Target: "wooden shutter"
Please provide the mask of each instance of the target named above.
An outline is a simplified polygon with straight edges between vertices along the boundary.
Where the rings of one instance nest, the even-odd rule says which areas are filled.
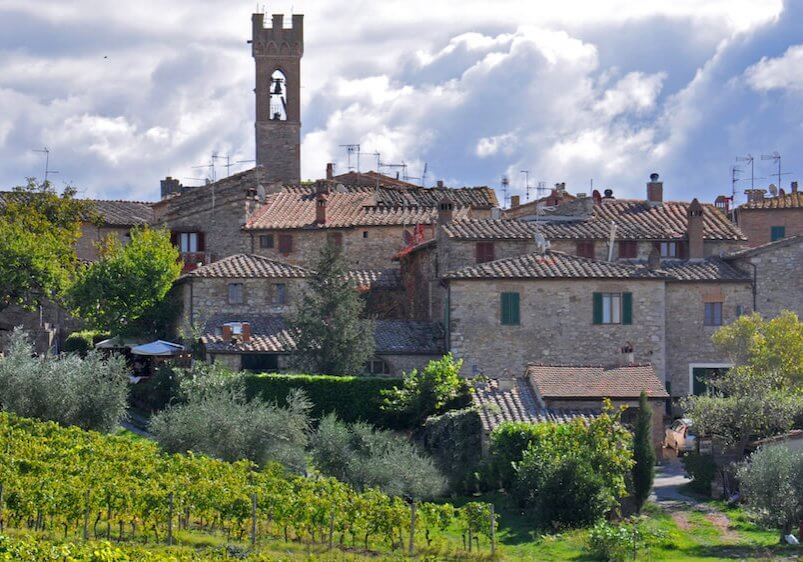
[[[678,253],[678,257],[681,259],[688,259],[688,243],[685,241],[678,241],[677,243]]]
[[[204,252],[205,250],[205,236],[204,232],[197,232],[197,251],[200,252]]]
[[[594,292],[593,295],[593,324],[602,324],[603,313],[602,309],[603,305],[602,293]]]
[[[171,231],[170,234],[170,240],[172,245],[178,247],[179,245],[179,233],[175,231]]]
[[[279,234],[278,240],[279,252],[286,255],[292,252],[292,235],[286,234]]]
[[[506,325],[518,325],[520,322],[520,295],[516,292],[507,292],[501,294],[501,324]]]
[[[482,263],[495,260],[494,243],[492,242],[476,242],[475,253],[476,263]]]
[[[622,294],[622,324],[627,325],[632,324],[632,293],[626,292]]]
[[[594,241],[590,240],[585,240],[581,241],[578,241],[576,251],[577,255],[581,257],[595,258]]]

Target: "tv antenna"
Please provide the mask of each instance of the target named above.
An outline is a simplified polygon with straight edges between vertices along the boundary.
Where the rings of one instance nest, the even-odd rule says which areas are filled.
[[[735,206],[736,188],[736,183],[742,180],[737,176],[744,171],[735,165],[731,166],[731,179],[732,187],[731,204]]]
[[[360,144],[341,144],[340,147],[346,148],[347,156],[347,167],[348,171],[354,171],[355,169],[352,165],[352,155],[356,155],[356,171],[359,175],[360,171]]]
[[[749,162],[751,171],[751,189],[754,189],[755,185],[754,184],[755,179],[754,172],[754,157],[750,154],[745,155],[747,156],[741,157],[736,157],[736,162]]]
[[[421,178],[421,185],[422,187],[426,187],[426,179],[428,168],[428,163],[425,162]]]
[[[509,204],[509,197],[508,193],[509,189],[509,180],[507,176],[503,175],[501,179],[501,187],[503,195],[503,206],[507,208]]]
[[[45,146],[41,149],[33,149],[34,152],[44,153],[45,155],[44,181],[46,184],[48,182],[48,178],[50,174],[55,174],[59,173],[58,171],[49,169],[49,155],[50,151],[48,147]]]
[[[528,170],[521,170],[520,173],[524,175],[525,181],[525,193],[526,197],[525,201],[529,201],[530,192],[529,177],[530,171]]]
[[[230,176],[230,171],[231,167],[238,165],[236,164],[251,163],[255,160],[244,160],[236,161],[232,162],[230,155],[220,155],[216,152],[213,152],[211,158],[211,164],[218,160],[225,160],[225,164],[221,166],[226,169],[226,177]]]
[[[214,156],[210,163],[204,165],[192,166],[193,169],[204,169],[204,168],[209,170],[209,174],[206,179],[212,182],[216,181],[215,178],[215,171]]]
[[[777,176],[778,180],[777,187],[780,188],[783,175],[790,175],[790,173],[781,173],[781,155],[777,151],[773,151],[772,154],[766,155],[761,155],[761,160],[772,160],[777,166],[777,173],[771,175]]]

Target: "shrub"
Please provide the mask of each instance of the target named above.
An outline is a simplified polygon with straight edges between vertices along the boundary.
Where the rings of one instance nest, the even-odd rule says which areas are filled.
[[[333,415],[327,415],[320,423],[312,439],[312,456],[315,466],[323,473],[348,483],[362,491],[370,487],[377,488],[390,495],[399,496],[408,496],[418,499],[436,497],[443,492],[446,482],[430,458],[420,453],[414,445],[402,436],[383,430],[378,430],[365,423],[359,422],[349,426],[340,421]]]
[[[381,391],[394,388],[401,385],[401,379],[393,378],[315,375],[245,374],[243,378],[247,398],[258,397],[264,401],[282,403],[291,392],[296,389],[303,391],[312,404],[310,414],[313,419],[320,419],[330,413],[336,414],[338,418],[348,423],[362,421],[381,427],[396,427],[394,419],[381,410]]]
[[[455,361],[451,353],[438,360],[433,360],[421,371],[415,369],[405,376],[403,384],[400,388],[390,389],[382,393],[385,398],[382,404],[382,409],[406,421],[410,427],[420,427],[428,416],[441,414],[453,409],[467,407],[471,401],[471,388],[467,380],[459,375],[463,360]]]
[[[800,520],[800,514],[803,510],[803,451],[790,449],[781,444],[760,449],[750,457],[748,462],[738,469],[737,474],[748,511],[758,523],[767,527],[779,529],[781,541]]]
[[[490,451],[488,465],[486,472],[489,481],[509,490],[513,485],[516,478],[516,467],[522,459],[523,454],[538,438],[544,431],[539,425],[523,422],[506,422],[494,429],[490,436]]]
[[[638,550],[648,548],[666,537],[662,531],[648,529],[641,525],[639,519],[634,519],[619,525],[609,523],[603,520],[598,521],[589,531],[587,546],[588,551],[594,559],[615,562],[636,559]]]
[[[136,406],[152,412],[161,410],[179,398],[181,379],[184,370],[177,368],[170,362],[165,362],[160,364],[153,376],[147,379],[142,380],[131,387],[130,400]]]
[[[227,461],[249,459],[262,467],[271,461],[279,462],[296,471],[304,471],[306,467],[305,447],[308,441],[310,403],[300,390],[288,395],[286,408],[256,400],[247,401],[241,388],[234,386],[189,393],[186,403],[174,404],[152,417],[149,428],[162,447],[170,453],[183,453],[189,451],[205,454]]]
[[[710,496],[711,492],[711,485],[715,478],[717,470],[717,466],[711,454],[702,454],[693,452],[682,456],[682,462],[686,472],[692,480],[689,484],[690,488],[697,493]]]
[[[639,402],[639,409],[635,426],[633,444],[633,451],[635,463],[632,471],[633,485],[633,496],[636,506],[636,511],[640,512],[643,505],[650,493],[654,478],[655,452],[652,435],[652,411],[646,393],[642,390]]]
[[[421,442],[425,450],[432,456],[441,472],[449,478],[450,486],[454,491],[468,491],[476,481],[474,477],[480,467],[481,456],[477,453],[482,449],[482,422],[476,410],[468,408],[428,418],[421,433]]]
[[[128,391],[128,370],[122,358],[115,356],[105,359],[95,351],[89,352],[84,359],[76,355],[34,357],[33,349],[24,332],[16,329],[11,336],[7,354],[4,358],[0,358],[0,408],[18,415],[54,421],[64,425],[75,425],[82,428],[108,432],[112,431],[120,420],[125,417]]]
[[[88,330],[73,332],[66,337],[62,350],[67,353],[77,353],[84,355],[94,348],[95,344],[109,337],[108,333],[104,332]]]

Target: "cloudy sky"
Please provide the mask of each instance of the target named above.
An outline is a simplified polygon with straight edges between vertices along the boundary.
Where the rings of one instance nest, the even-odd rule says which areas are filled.
[[[510,177],[511,193],[524,193],[523,170],[529,170],[531,184],[565,181],[570,192],[588,192],[590,186],[613,189],[618,196],[642,196],[650,171],[662,174],[667,198],[713,197],[731,191],[730,170],[736,156],[755,155],[756,185],[773,183],[774,164],[759,157],[777,150],[782,156],[784,187],[803,174],[803,2],[775,0],[562,0],[558,2],[523,0],[371,0],[282,0],[265,5],[265,13],[305,13],[305,53],[302,63],[302,177],[321,177],[329,160],[344,172],[348,164],[341,143],[360,143],[365,153],[380,152],[383,162],[408,164],[408,175],[418,177],[427,162],[427,184],[443,178],[449,185],[498,185],[503,174]],[[0,0],[0,186],[7,187],[43,173],[44,156],[33,149],[49,147],[53,181],[75,185],[87,197],[157,199],[159,179],[169,174],[191,184],[212,172],[203,166],[215,152],[236,161],[253,159],[253,63],[247,43],[254,2],[53,0]],[[739,190],[749,187],[750,167],[743,164]],[[375,159],[365,155],[361,168],[375,167]]]

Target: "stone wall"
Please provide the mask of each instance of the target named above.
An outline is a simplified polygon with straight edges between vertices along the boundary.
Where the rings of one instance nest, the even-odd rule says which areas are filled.
[[[752,275],[754,270],[750,264],[755,265],[756,285],[756,311],[766,318],[773,317],[779,314],[784,309],[794,311],[803,319],[803,249],[803,239],[795,241],[782,242],[766,249],[757,254],[733,261],[734,265]]]
[[[468,266],[476,264],[476,246],[478,241],[472,240],[449,239],[444,235],[438,235],[438,263],[441,275]],[[493,240],[495,260],[518,256],[536,252],[534,240],[524,240]]]
[[[619,364],[621,360],[620,348],[629,341],[633,344],[636,362],[652,362],[660,379],[665,377],[665,304],[662,280],[515,280],[493,279],[489,280],[452,280],[449,284],[450,319],[449,334],[449,349],[459,358],[464,358],[464,374],[468,376],[481,373],[491,378],[508,378],[523,374],[526,364],[534,362],[552,363]],[[633,296],[633,325],[593,325],[593,292],[631,292]],[[520,292],[521,323],[517,326],[503,326],[500,322],[500,292]]]
[[[675,397],[690,394],[689,378],[690,364],[719,364],[728,362],[715,348],[710,339],[718,327],[704,325],[704,302],[720,301],[723,303],[723,324],[731,323],[736,317],[737,306],[741,306],[744,313],[749,313],[752,309],[752,289],[749,282],[718,283],[695,282],[671,282],[666,284],[666,313],[667,379],[671,384],[671,395]]]
[[[401,280],[404,292],[407,318],[422,321],[442,321],[442,300],[443,288],[439,286],[437,256],[437,249],[431,244],[405,256],[400,260]]]
[[[785,226],[785,237],[789,237],[799,234],[803,234],[803,208],[775,209],[747,209],[741,208],[736,211],[737,223],[748,238],[749,246],[754,247],[771,242],[771,226]]]
[[[744,241],[732,241],[706,240],[704,243],[704,254],[706,257],[734,251],[744,246]],[[580,240],[564,240],[550,240],[551,249],[573,255],[577,255],[577,244]],[[637,242],[637,259],[642,260],[647,260],[656,242],[648,240],[642,240]],[[593,240],[594,244],[595,259],[608,261],[608,240]],[[614,248],[612,256],[614,260],[619,259],[619,245],[617,240],[614,244]]]
[[[397,226],[373,226],[338,229],[318,228],[271,231],[253,231],[246,234],[249,238],[249,252],[303,267],[311,267],[318,257],[321,249],[327,242],[329,236],[338,233],[342,236],[343,254],[350,269],[384,269],[398,267],[398,262],[393,262],[393,257],[403,246],[403,226]],[[292,235],[293,239],[291,252],[285,255],[279,252],[278,237],[279,233]],[[274,234],[274,248],[261,248],[259,235]]]
[[[285,183],[295,183],[300,181],[300,132],[301,126],[300,122],[280,121],[265,121],[255,123],[256,159],[258,164],[264,166],[266,179],[271,182],[278,181]]]
[[[406,355],[377,354],[377,356],[383,359],[388,363],[390,370],[389,376],[401,376],[405,373],[408,373],[414,369],[422,370],[431,361],[441,359],[441,355],[404,354]]]
[[[89,261],[95,261],[98,257],[97,244],[103,240],[109,235],[115,235],[123,244],[127,244],[130,239],[130,231],[129,227],[119,227],[103,226],[99,227],[91,224],[83,224],[81,228],[81,236],[76,243],[76,254],[79,259]]]

